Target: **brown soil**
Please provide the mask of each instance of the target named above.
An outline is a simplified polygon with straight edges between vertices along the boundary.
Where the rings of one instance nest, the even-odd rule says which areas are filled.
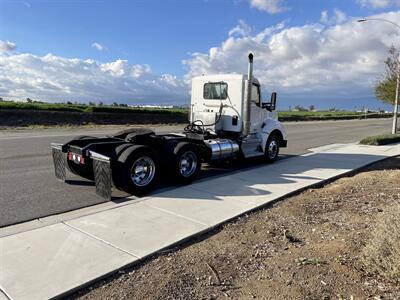
[[[71,296],[72,298],[95,299],[248,299],[254,298],[267,299],[400,299],[400,286],[385,277],[371,274],[362,263],[362,252],[371,235],[376,222],[393,204],[400,203],[400,156],[374,165],[352,177],[342,178],[323,187],[309,190],[229,223],[202,237],[168,253],[159,254],[139,265],[123,271]]]
[[[93,124],[102,125],[111,124],[115,125],[138,124],[183,123],[187,123],[187,116],[181,114],[133,113],[105,113],[99,112],[93,113],[58,111],[30,110],[11,109],[0,109],[0,127],[23,127],[35,125],[51,126],[60,125],[80,125]]]

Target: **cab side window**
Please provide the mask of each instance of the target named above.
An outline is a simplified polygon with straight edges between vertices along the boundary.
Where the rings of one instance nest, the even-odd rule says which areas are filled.
[[[260,89],[259,85],[254,84],[252,85],[251,94],[251,102],[252,102],[256,105],[260,107],[261,104]]]

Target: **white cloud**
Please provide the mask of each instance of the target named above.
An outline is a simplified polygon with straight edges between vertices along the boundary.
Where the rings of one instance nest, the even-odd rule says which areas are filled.
[[[328,23],[329,18],[328,16],[328,12],[329,11],[325,10],[321,12],[320,22],[324,23]]]
[[[274,14],[282,12],[288,10],[288,9],[289,8],[284,5],[283,0],[250,0],[250,6],[260,10],[265,11],[271,14]]]
[[[384,70],[384,62],[389,47],[394,43],[400,47],[398,33],[394,27],[382,22],[357,23],[356,19],[343,15],[338,11],[322,13],[320,23],[291,27],[283,22],[256,32],[249,25],[242,21],[227,33],[227,37],[221,44],[212,46],[207,53],[193,53],[190,58],[183,62],[188,71],[183,80],[171,74],[156,75],[148,64],[133,64],[126,60],[120,59],[108,62],[101,62],[91,59],[64,58],[50,54],[43,56],[9,53],[16,45],[10,42],[1,42],[9,50],[0,55],[0,97],[18,99],[29,97],[49,101],[80,101],[127,102],[134,103],[187,104],[190,78],[195,75],[233,72],[246,74],[247,53],[251,51],[255,54],[255,74],[269,91],[276,90],[286,103],[285,108],[301,100],[308,99],[318,106],[318,100],[326,101],[324,107],[339,105],[331,102],[339,99],[343,103],[354,103],[354,99],[373,98],[373,83],[379,79]],[[392,12],[368,17],[373,18],[384,18],[400,24],[400,12]]]
[[[400,6],[400,0],[357,0],[357,1],[360,5],[364,7],[377,8],[384,8],[392,6]]]
[[[101,44],[97,42],[93,42],[95,43],[92,43],[91,47],[92,47],[98,50],[99,51],[104,51],[108,50],[108,48]]]
[[[295,27],[285,27],[267,28],[260,32],[253,32],[243,24],[239,24],[234,31],[242,35],[229,36],[218,46],[210,48],[209,53],[196,53],[183,63],[190,69],[185,79],[202,74],[212,74],[229,72],[246,73],[246,57],[249,52],[253,52],[255,56],[255,74],[268,89],[280,92],[286,100],[299,99],[346,99],[351,100],[366,97],[373,98],[372,84],[382,75],[384,68],[383,62],[386,58],[388,49],[394,41],[399,46],[398,31],[384,23],[357,23],[356,19],[344,17],[337,11],[334,15],[335,22],[328,24],[322,24],[318,23]],[[400,12],[392,12],[369,17],[385,18],[400,23]],[[322,15],[324,21],[329,21],[327,13]],[[270,33],[266,35],[261,34],[266,31]],[[240,26],[244,27],[241,31]]]
[[[4,41],[0,40],[0,53],[2,52],[6,52],[15,50],[16,48],[16,44],[9,41]]]
[[[147,64],[141,65],[137,64],[132,66],[130,74],[135,78],[139,78],[140,77],[144,74],[150,74],[151,72],[151,67]]]
[[[320,21],[321,23],[331,25],[336,24],[340,24],[345,22],[346,20],[347,22],[347,16],[344,12],[339,9],[334,8],[332,16],[329,16],[329,12],[326,10],[322,11],[321,14]]]
[[[181,85],[182,81],[177,78],[177,77],[170,74],[163,74],[161,77],[161,81],[163,81],[167,83],[169,85],[179,88]]]
[[[250,34],[251,30],[251,27],[243,20],[239,20],[239,24],[230,30],[228,34],[230,36],[235,36],[237,35],[242,36]]]
[[[159,76],[153,73],[149,65],[131,65],[127,60],[121,60],[105,63],[90,59],[85,60],[81,59],[60,57],[50,54],[43,56],[38,56],[30,54],[18,54],[14,55],[0,55],[0,96],[7,99],[23,99],[28,97],[48,101],[102,101],[109,104],[114,101],[144,104],[156,104],[160,103],[181,104],[188,99],[188,88],[183,82],[172,75],[166,74]]]
[[[127,60],[123,60],[119,59],[113,62],[107,63],[105,63],[100,65],[101,70],[105,72],[109,72],[110,74],[114,76],[121,77],[126,74],[129,68],[129,65]]]

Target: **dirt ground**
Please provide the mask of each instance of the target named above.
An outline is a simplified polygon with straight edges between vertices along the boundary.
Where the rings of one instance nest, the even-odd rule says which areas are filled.
[[[395,203],[400,203],[400,156],[374,165],[351,177],[342,178],[320,188],[311,189],[229,223],[198,239],[180,247],[160,254],[136,266],[118,273],[88,288],[71,295],[70,298],[93,299],[296,299],[400,299],[400,286],[386,278],[369,273],[361,259],[362,251],[371,234],[377,219]]]
[[[64,111],[25,110],[17,109],[0,109],[0,128],[7,129],[5,128],[39,126],[78,126],[90,124],[95,125],[116,125],[149,124],[154,124],[187,123],[188,116],[184,114],[180,114],[136,113],[116,113],[104,112],[91,113]]]

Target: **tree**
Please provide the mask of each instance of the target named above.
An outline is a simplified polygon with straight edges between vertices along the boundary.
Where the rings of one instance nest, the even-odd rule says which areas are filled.
[[[385,73],[382,80],[377,83],[375,87],[375,93],[376,97],[384,102],[394,104],[396,93],[397,71],[398,73],[400,65],[399,62],[399,57],[400,51],[393,46],[390,47],[388,56],[384,63],[385,63]]]
[[[309,107],[309,111],[315,111],[315,106],[314,105],[310,105]]]
[[[300,111],[307,111],[307,109],[299,105],[296,105],[295,108],[295,110]]]
[[[113,102],[112,106],[117,107],[119,106],[117,102]]]

